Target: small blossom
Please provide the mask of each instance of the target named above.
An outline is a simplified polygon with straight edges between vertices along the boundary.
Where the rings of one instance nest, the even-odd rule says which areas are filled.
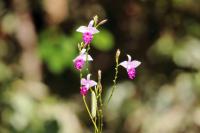
[[[87,56],[86,51],[86,49],[82,49],[79,56],[78,56],[73,60],[75,68],[78,70],[81,70],[83,67],[86,61],[86,60],[91,61],[93,61],[92,57],[88,54]]]
[[[131,56],[129,55],[127,55],[128,59],[128,61],[124,61],[119,64],[120,65],[124,67],[125,68],[126,68],[129,78],[131,79],[135,78],[136,74],[136,72],[135,68],[139,66],[141,63],[140,61],[135,60],[131,61]]]
[[[83,87],[80,87],[80,93],[82,96],[86,96],[88,91],[88,88],[84,87],[86,86],[81,86]]]
[[[83,78],[81,80],[81,85],[86,87],[88,89],[92,87],[97,85],[97,82],[93,81],[95,80],[90,80],[90,78],[91,74],[88,74],[87,77],[87,79]]]
[[[93,27],[94,21],[95,20],[92,20],[90,21],[88,26],[81,26],[75,31],[83,33],[83,40],[86,45],[90,43],[91,43],[91,42],[93,38],[93,34],[95,34],[99,32],[96,28],[97,27]]]

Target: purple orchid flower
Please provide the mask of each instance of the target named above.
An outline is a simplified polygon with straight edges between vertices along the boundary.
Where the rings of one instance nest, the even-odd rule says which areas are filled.
[[[90,88],[97,85],[97,83],[95,81],[91,80],[90,79],[91,74],[88,74],[87,77],[87,79],[83,78],[81,80],[81,85],[84,86],[89,89]]]
[[[136,72],[135,68],[139,66],[141,63],[140,61],[135,60],[131,61],[131,56],[129,55],[127,55],[128,59],[128,61],[124,61],[119,64],[120,65],[127,69],[127,72],[130,79],[131,79],[135,78],[136,74]]]
[[[93,61],[92,57],[88,54],[87,56],[86,51],[86,49],[82,49],[79,56],[78,56],[73,60],[75,68],[78,70],[81,70],[83,67],[86,61],[86,60],[91,61]]]
[[[80,91],[81,95],[85,96],[87,93],[89,89],[90,88],[97,85],[97,82],[96,82],[92,80],[90,80],[90,78],[91,74],[88,74],[87,77],[87,79],[83,78],[81,80],[81,86]]]
[[[93,34],[95,34],[99,32],[96,28],[97,27],[93,27],[94,21],[95,20],[92,20],[90,21],[88,26],[81,26],[75,31],[83,33],[83,40],[86,45],[90,44],[93,38]]]

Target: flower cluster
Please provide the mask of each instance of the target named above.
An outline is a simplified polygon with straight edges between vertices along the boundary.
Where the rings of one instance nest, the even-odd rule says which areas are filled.
[[[103,119],[102,121],[103,115],[102,111],[103,105],[103,101],[101,96],[102,92],[101,77],[101,72],[99,69],[98,74],[98,82],[95,81],[90,79],[91,75],[88,68],[86,66],[87,74],[86,78],[83,78],[82,70],[84,69],[85,64],[89,63],[89,62],[93,61],[93,59],[91,55],[89,55],[90,45],[93,39],[94,34],[100,33],[98,32],[100,31],[96,28],[106,22],[106,20],[104,20],[99,23],[98,22],[98,17],[96,16],[89,22],[88,26],[81,26],[75,31],[83,33],[82,34],[83,40],[79,45],[79,50],[80,52],[78,56],[73,60],[74,66],[80,73],[80,93],[83,97],[83,101],[91,119],[95,129],[95,133],[102,133]],[[142,62],[136,60],[132,60],[130,55],[127,55],[128,59],[127,61],[122,61],[121,63],[117,63],[119,62],[120,51],[118,50],[117,50],[115,59],[116,61],[115,71],[115,75],[114,77],[112,91],[107,102],[107,105],[116,87],[116,83],[118,76],[118,67],[121,66],[125,68],[127,70],[128,76],[130,79],[134,79],[136,76],[136,67],[138,67],[141,63]],[[90,112],[89,108],[85,99],[85,97],[87,94],[90,89],[92,99],[91,103],[92,105],[92,112]]]
[[[79,55],[73,60],[74,64],[74,66],[77,70],[81,71],[83,69],[85,62],[93,61],[93,59],[86,51],[85,47],[89,45],[92,41],[93,37],[94,34],[99,33],[99,31],[94,24],[96,20],[94,19],[89,22],[88,26],[81,26],[75,31],[80,32],[83,34],[83,44],[84,44],[82,49],[81,50]],[[140,61],[134,60],[132,62],[130,55],[127,55],[128,59],[128,61],[124,61],[119,64],[120,65],[124,67],[127,71],[128,75],[130,79],[134,79],[136,76],[136,67],[138,67],[141,63]],[[95,81],[91,80],[90,79],[91,74],[88,74],[87,77],[87,79],[82,78],[81,81],[81,89],[80,91],[81,95],[85,96],[90,88],[98,84]],[[103,21],[99,23],[101,23],[105,21],[104,19]]]

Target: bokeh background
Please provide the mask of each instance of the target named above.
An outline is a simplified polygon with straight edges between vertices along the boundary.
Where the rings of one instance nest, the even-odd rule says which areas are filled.
[[[104,110],[104,133],[200,133],[200,16],[200,0],[0,0],[0,133],[92,133],[92,125],[83,104],[79,91],[79,74],[73,67],[72,61],[78,53],[77,44],[81,39],[81,34],[74,31],[81,25],[87,25],[94,15],[98,15],[100,19],[108,19],[107,23],[98,30],[102,31],[94,37],[91,48],[91,54],[95,60],[90,66],[93,80],[97,78],[97,69],[102,70],[104,96],[108,95],[114,74],[114,56],[117,48],[121,49],[120,61],[127,60],[126,53],[130,54],[135,59],[139,60],[143,63],[137,70],[137,77],[133,80],[129,80],[125,69],[119,68],[119,75],[118,86],[110,103]]]

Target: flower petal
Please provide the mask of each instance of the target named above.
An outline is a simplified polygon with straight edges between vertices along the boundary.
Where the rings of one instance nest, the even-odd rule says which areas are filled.
[[[140,61],[134,60],[132,61],[131,62],[131,67],[135,67],[134,68],[138,67],[141,63]]]
[[[81,81],[81,85],[86,85],[88,83],[86,79],[84,78],[82,78]]]
[[[127,55],[129,63],[131,61],[131,57],[128,53]]]
[[[93,61],[93,58],[88,54],[89,55],[83,54],[85,55],[82,55],[83,60],[86,61],[87,58],[89,60],[87,61]],[[87,56],[88,56],[89,57],[87,57]]]
[[[88,32],[88,27],[84,26],[81,26],[75,31],[83,33]]]
[[[90,80],[89,83],[89,87],[92,87],[97,85],[97,82],[96,82],[92,80]]]
[[[88,27],[88,32],[92,34],[95,34],[99,32],[99,30],[98,30],[94,27]]]
[[[122,67],[127,68],[128,62],[126,61],[124,61],[119,64],[119,65],[124,66]]]
[[[80,53],[82,56],[86,51],[86,49],[83,48]]]
[[[88,27],[93,27],[94,21],[95,20],[91,20],[88,25]]]
[[[91,76],[91,74],[88,74],[87,77],[88,82],[89,81]]]

